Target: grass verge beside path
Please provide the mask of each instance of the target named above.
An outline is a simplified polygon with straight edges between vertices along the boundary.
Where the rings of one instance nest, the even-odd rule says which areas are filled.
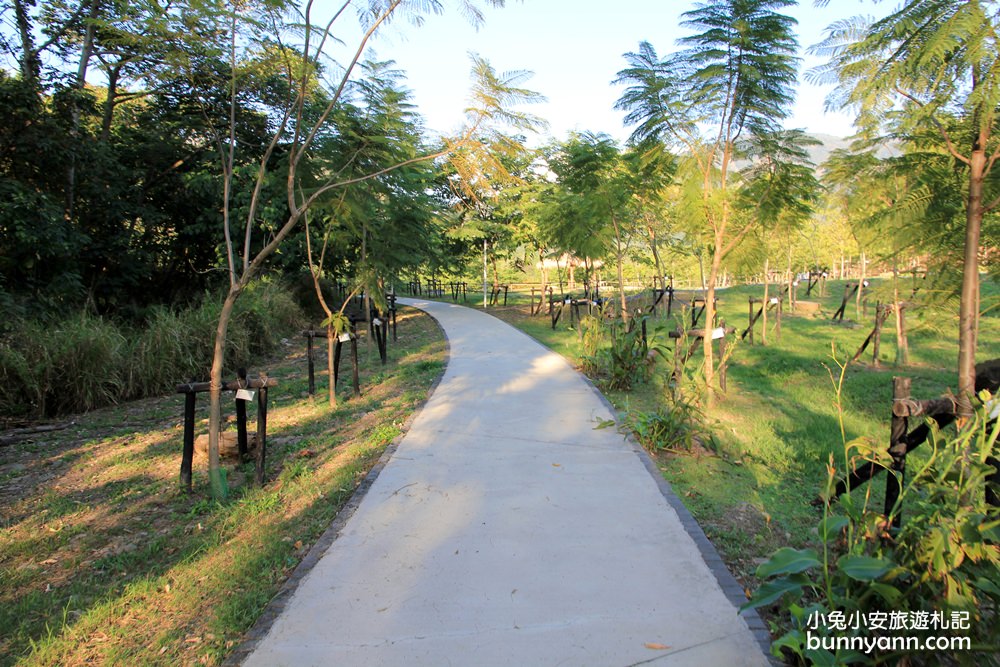
[[[196,455],[194,493],[181,493],[178,483],[183,417],[182,395],[139,401],[78,416],[73,427],[0,450],[0,665],[149,664],[217,664],[229,653],[332,519],[443,373],[447,345],[437,325],[422,312],[401,309],[398,343],[389,342],[390,363],[382,368],[375,348],[361,345],[362,397],[354,400],[342,385],[339,408],[331,412],[325,401],[326,375],[318,370],[316,399],[308,398],[304,339],[286,341],[288,356],[263,368],[278,381],[268,413],[268,484],[252,489],[253,463],[227,465],[231,498],[221,503],[209,497],[205,457]],[[325,369],[323,350],[317,351],[317,364]],[[198,410],[208,410],[203,396]],[[204,433],[207,419],[196,430]]]
[[[826,297],[814,297],[815,308],[784,315],[780,342],[770,330],[767,346],[738,343],[729,366],[728,393],[706,412],[706,421],[718,444],[718,453],[696,451],[691,453],[651,452],[661,470],[725,559],[731,571],[748,590],[756,586],[754,571],[775,549],[784,546],[802,547],[814,541],[819,510],[810,504],[822,488],[831,454],[840,471],[844,466],[844,450],[840,427],[841,408],[847,440],[865,438],[878,452],[887,449],[893,374],[913,377],[913,397],[932,398],[954,389],[957,323],[944,316],[927,313],[923,324],[914,312],[910,318],[910,365],[894,368],[895,336],[891,318],[882,330],[881,367],[871,365],[871,347],[858,363],[847,367],[839,400],[832,380],[841,374],[836,362],[850,359],[872,329],[875,309],[869,306],[868,317],[857,313],[852,299],[843,324],[830,321],[842,301],[843,283],[830,283]],[[580,370],[582,346],[578,333],[562,320],[554,331],[547,315],[531,317],[523,300],[505,308],[490,307],[489,312],[519,328],[561,354]],[[623,422],[631,413],[661,410],[667,400],[664,386],[670,362],[660,361],[651,380],[625,392],[609,390],[598,374],[591,378],[621,413]],[[762,287],[737,287],[718,292],[720,317],[740,332],[747,326],[748,296],[761,297]],[[1000,358],[1000,317],[982,317],[979,359]],[[859,500],[868,493],[870,503],[883,503],[884,474],[873,483],[855,491]],[[673,348],[665,333],[676,325],[666,320],[654,323],[663,326],[662,341]],[[692,363],[700,363],[701,354],[697,351]],[[914,455],[918,462],[925,452],[918,450]],[[996,287],[984,285],[984,293]]]

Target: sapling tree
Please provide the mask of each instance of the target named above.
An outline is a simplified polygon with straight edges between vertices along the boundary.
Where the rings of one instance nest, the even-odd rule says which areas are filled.
[[[252,280],[313,206],[343,188],[375,178],[412,163],[433,159],[434,155],[419,155],[365,174],[351,176],[335,171],[326,172],[308,189],[300,187],[302,176],[311,170],[307,166],[323,136],[336,130],[332,123],[357,66],[376,32],[396,15],[408,13],[414,17],[425,11],[440,11],[443,5],[435,1],[413,4],[399,0],[369,0],[359,8],[362,30],[354,48],[339,68],[326,68],[327,49],[335,42],[334,28],[342,25],[354,5],[350,1],[335,7],[330,18],[317,23],[315,2],[308,0],[295,23],[296,46],[286,42],[286,12],[291,10],[276,3],[260,5],[253,26],[266,28],[269,42],[278,44],[282,68],[280,74],[283,104],[273,110],[269,118],[272,134],[257,167],[244,217],[242,249],[238,251],[226,218],[223,229],[230,281],[216,330],[210,378],[209,451],[209,475],[213,496],[224,496],[226,490],[219,464],[218,443],[221,426],[221,392],[226,334],[236,301]],[[270,233],[259,245],[253,242],[254,229],[259,231],[265,190],[280,164],[285,185],[286,209]],[[235,54],[243,45],[236,37],[243,16],[238,7],[227,13],[232,18],[228,33],[231,52]],[[231,166],[237,147],[230,132],[223,163]],[[441,154],[454,149],[460,140],[447,143]],[[462,6],[476,15],[475,6],[465,1]],[[332,81],[325,80],[327,71],[338,73]],[[226,180],[231,182],[233,169],[226,168]],[[231,98],[235,99],[237,87],[234,77]],[[502,0],[488,0],[492,5],[503,5]],[[235,122],[234,113],[230,118],[230,127]],[[491,109],[503,108],[497,102]]]
[[[739,154],[739,142],[751,135],[765,135],[776,131],[788,112],[796,77],[796,41],[793,31],[795,20],[779,11],[794,4],[791,0],[728,0],[701,4],[683,14],[683,25],[698,32],[680,41],[686,49],[662,59],[648,42],[641,43],[638,52],[624,54],[629,67],[620,71],[615,82],[628,86],[616,105],[627,112],[625,123],[636,126],[632,140],[656,139],[683,150],[697,168],[699,195],[698,212],[711,252],[707,281],[705,318],[710,327],[715,315],[715,289],[725,258],[757,223],[752,216],[734,216],[733,199],[739,179],[735,164]],[[704,336],[705,378],[710,388],[713,380],[712,337]]]
[[[558,179],[559,189],[553,203],[552,215],[548,216],[549,235],[564,249],[587,258],[615,257],[621,318],[627,321],[629,316],[624,286],[623,268],[626,255],[634,238],[637,220],[636,209],[639,180],[637,163],[631,171],[619,147],[610,136],[601,134],[586,133],[574,135],[551,151],[546,160]]]
[[[826,40],[812,50],[831,59],[828,64],[814,71],[813,76],[823,82],[835,82],[839,86],[828,102],[832,106],[857,110],[856,124],[866,136],[904,138],[934,127],[941,150],[947,153],[961,172],[964,192],[963,273],[960,294],[958,344],[958,409],[964,417],[972,414],[980,300],[979,265],[984,217],[1000,208],[1000,190],[992,171],[1000,157],[1000,13],[994,0],[909,0],[887,16],[875,22],[860,17],[831,24]]]
[[[487,252],[490,242],[512,238],[514,216],[500,204],[504,191],[524,184],[522,176],[532,161],[532,152],[526,146],[526,133],[535,133],[548,126],[544,120],[517,107],[544,101],[544,96],[523,86],[534,74],[527,70],[497,72],[487,60],[476,54],[471,54],[473,86],[466,111],[467,121],[461,138],[445,138],[445,146],[449,147],[447,160],[443,167],[446,175],[448,204],[458,219],[458,224],[448,231],[452,238],[464,241],[474,240],[482,242],[484,267],[483,296],[486,306],[487,274]]]

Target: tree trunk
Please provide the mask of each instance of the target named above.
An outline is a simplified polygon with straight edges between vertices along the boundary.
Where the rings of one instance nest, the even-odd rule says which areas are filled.
[[[707,286],[704,267],[704,251],[699,251],[698,255],[698,259],[700,278],[702,290],[705,294],[707,290]]]
[[[895,324],[897,343],[896,358],[894,363],[898,366],[905,366],[908,362],[908,342],[905,328],[904,305],[900,298],[899,281],[898,260],[894,259],[893,271]]]
[[[337,405],[335,379],[335,355],[336,333],[331,321],[326,327],[327,339],[327,358],[328,380],[328,403],[331,408],[335,408]]]
[[[103,144],[109,142],[113,121],[114,109],[116,105],[117,91],[117,84],[120,76],[121,68],[123,63],[118,63],[108,70],[107,96],[102,109],[102,123],[100,139]]]
[[[78,97],[74,97],[72,101],[71,119],[72,123],[70,131],[71,142],[67,172],[66,214],[68,219],[73,219],[75,210],[76,168],[77,158],[77,146],[79,142],[80,108]],[[93,45],[95,30],[94,21],[98,12],[100,3],[96,0],[90,5],[89,19],[81,47],[81,54],[74,86],[78,94],[85,89],[86,77],[93,51]]]
[[[655,231],[651,226],[647,226],[647,230],[649,235],[650,245],[656,271],[656,277],[654,280],[654,288],[658,283],[660,288],[665,290],[667,288],[666,284],[665,275],[660,257],[657,248],[657,236]]]
[[[25,0],[14,0],[15,17],[21,41],[21,54],[19,63],[22,81],[26,83],[34,93],[39,93],[40,61],[35,46],[28,6]]]
[[[540,262],[541,298],[540,304],[537,315],[541,315],[543,311],[543,307],[546,303],[547,295],[547,270],[545,266],[544,252],[540,247],[538,250],[538,254]]]
[[[858,280],[858,287],[856,295],[856,320],[860,322],[862,317],[861,310],[864,289],[864,284],[866,277],[866,265],[867,267],[866,255],[863,250],[861,253],[861,258],[860,276]]]
[[[243,288],[238,283],[228,291],[221,310],[215,337],[213,357],[210,376],[209,437],[208,457],[209,461],[209,477],[211,493],[214,499],[223,499],[227,496],[228,488],[221,472],[219,452],[219,442],[222,424],[221,409],[221,390],[223,385],[222,372],[223,374],[225,346],[228,328],[235,303]]]
[[[978,322],[980,293],[978,260],[982,222],[984,214],[983,192],[987,159],[985,154],[986,138],[983,131],[977,139],[970,157],[970,180],[967,204],[967,214],[959,320],[958,386],[957,399],[958,415],[963,418],[971,416],[973,411],[971,398],[975,392],[975,363],[978,333]]]
[[[714,379],[714,363],[712,329],[716,313],[715,303],[716,281],[719,274],[723,257],[722,256],[723,238],[721,232],[717,231],[715,243],[705,297],[704,326],[703,348],[705,369],[704,373],[706,384],[706,404],[711,405],[713,394],[712,383]]]
[[[616,263],[622,322],[627,323],[629,318],[627,302],[625,291],[625,286],[623,268],[625,250],[623,247],[619,226],[613,214],[611,217],[615,234],[616,248]]]
[[[764,270],[764,287],[762,307],[762,325],[761,344],[766,346],[767,342],[768,312],[769,282],[769,259],[765,257]]]

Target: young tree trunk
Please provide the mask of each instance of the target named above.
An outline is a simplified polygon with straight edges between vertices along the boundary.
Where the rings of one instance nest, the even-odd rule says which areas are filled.
[[[665,290],[667,287],[666,285],[665,274],[657,247],[657,236],[655,231],[652,227],[647,225],[647,230],[649,238],[651,251],[653,256],[656,273],[656,277],[654,280],[654,288],[658,283],[660,288]]]
[[[623,267],[625,251],[620,232],[620,228],[614,215],[611,218],[615,234],[616,250],[616,262],[618,286],[620,300],[621,314],[623,323],[627,323],[629,318],[625,287]]]
[[[540,269],[541,291],[541,304],[538,310],[537,314],[540,315],[543,313],[543,307],[546,302],[547,282],[548,278],[547,274],[547,270],[545,266],[544,253],[542,248],[538,248],[539,263]]]
[[[713,398],[714,363],[712,329],[716,313],[715,303],[716,281],[720,272],[723,256],[722,258],[723,239],[721,231],[716,231],[715,247],[713,251],[712,259],[705,296],[704,327],[705,334],[703,338],[704,370],[706,385],[706,404],[711,405]]]
[[[896,337],[897,341],[895,362],[897,366],[905,366],[908,362],[908,342],[905,328],[904,305],[900,297],[899,282],[898,260],[894,259],[893,272],[894,306]]]
[[[21,54],[19,60],[20,71],[22,81],[27,84],[33,92],[39,93],[40,60],[38,52],[35,47],[29,7],[35,4],[26,0],[14,0],[15,18],[21,41]]]
[[[973,412],[971,399],[975,391],[975,363],[977,343],[980,293],[978,260],[984,207],[983,196],[987,158],[985,152],[986,138],[984,130],[977,138],[970,158],[970,182],[967,202],[965,243],[963,257],[963,274],[959,315],[958,366],[958,414],[963,418],[968,418]]]
[[[768,314],[769,280],[769,259],[765,257],[764,270],[764,287],[762,307],[762,325],[761,344],[766,346],[767,342]]]
[[[328,388],[328,401],[331,408],[336,407],[337,403],[334,382],[334,343],[335,331],[332,324],[333,314],[332,310],[327,303],[323,294],[318,271],[311,271],[315,291],[320,305],[327,317],[327,324],[326,328],[327,336],[327,352]]]
[[[706,293],[707,289],[706,277],[704,267],[704,256],[703,251],[699,251],[698,256],[699,271],[702,290],[703,293]]]
[[[235,303],[243,288],[239,283],[230,288],[222,306],[215,336],[213,358],[210,375],[209,445],[208,450],[210,487],[213,498],[222,499],[226,497],[228,489],[221,473],[219,453],[219,442],[222,424],[221,413],[221,391],[223,384],[224,353],[228,327]]]
[[[862,315],[862,302],[864,289],[865,289],[863,285],[866,278],[866,267],[867,263],[866,259],[866,255],[863,250],[861,253],[861,261],[860,276],[858,280],[858,287],[856,295],[856,318],[860,323]]]

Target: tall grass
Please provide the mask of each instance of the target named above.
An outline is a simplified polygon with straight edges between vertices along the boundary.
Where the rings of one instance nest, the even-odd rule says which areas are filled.
[[[207,379],[222,299],[207,295],[200,303],[178,312],[164,307],[155,308],[142,326],[127,327],[89,314],[76,315],[56,325],[24,322],[0,339],[0,415],[38,418],[85,411],[116,402],[169,392],[177,382]],[[227,336],[226,367],[229,374],[273,352],[287,335],[302,323],[302,313],[292,298],[277,282],[259,282],[250,287],[237,303]]]

